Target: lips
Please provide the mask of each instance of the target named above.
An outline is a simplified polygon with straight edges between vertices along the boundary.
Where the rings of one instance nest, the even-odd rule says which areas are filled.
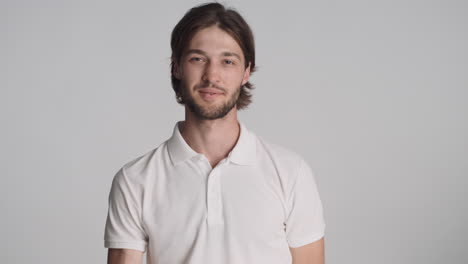
[[[216,93],[204,92],[202,91],[199,93],[211,95],[216,95],[221,93]]]
[[[203,89],[199,89],[199,92],[203,94],[210,95],[216,95],[223,94],[223,92],[218,89],[210,88],[201,88]]]
[[[211,88],[201,88],[203,89],[199,89],[199,93],[202,98],[207,101],[211,101],[214,100],[220,96],[222,96],[224,93],[221,91],[217,89]]]

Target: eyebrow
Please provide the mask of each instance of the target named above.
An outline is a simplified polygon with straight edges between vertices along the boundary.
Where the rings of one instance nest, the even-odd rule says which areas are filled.
[[[222,55],[225,56],[229,57],[232,56],[237,57],[240,61],[241,59],[241,57],[237,54],[233,52],[223,52]]]
[[[191,49],[186,52],[186,55],[191,54],[198,54],[202,55],[207,56],[207,53],[202,50],[198,49]],[[232,57],[236,57],[240,60],[241,60],[241,56],[236,53],[232,52],[222,52],[222,56],[229,57],[234,56]]]

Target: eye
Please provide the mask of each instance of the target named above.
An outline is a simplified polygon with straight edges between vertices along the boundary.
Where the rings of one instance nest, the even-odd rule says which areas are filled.
[[[233,60],[225,59],[224,62],[226,64],[231,65],[235,64]]]
[[[199,57],[191,57],[189,60],[189,61],[194,62],[202,62],[205,60],[203,58]]]

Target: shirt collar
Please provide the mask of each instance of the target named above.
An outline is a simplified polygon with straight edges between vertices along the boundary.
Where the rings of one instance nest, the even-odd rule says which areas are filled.
[[[232,150],[228,155],[227,160],[240,165],[251,165],[255,162],[256,154],[256,144],[255,135],[247,129],[243,123],[239,121],[240,129],[240,134],[236,144]],[[178,121],[174,127],[172,136],[168,139],[168,149],[171,160],[174,165],[200,155],[201,155],[192,149],[186,142],[180,133],[179,126],[182,121]]]

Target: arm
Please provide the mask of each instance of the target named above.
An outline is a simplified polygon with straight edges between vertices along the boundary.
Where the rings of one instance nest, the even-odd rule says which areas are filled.
[[[290,248],[291,253],[293,261],[292,264],[324,264],[324,238],[306,245],[300,247],[294,248]]]
[[[123,167],[115,176],[113,180],[109,197],[109,208],[106,223],[104,237],[104,245],[108,249],[108,264],[141,264],[143,255],[147,248],[148,242],[148,237],[145,231],[142,219],[142,209],[141,200],[137,197],[141,197],[142,190],[137,188],[138,184],[134,176],[130,176],[126,174]]]
[[[141,264],[142,260],[143,252],[137,250],[127,249],[123,249],[109,248],[108,252],[108,256],[107,263],[110,264]]]

